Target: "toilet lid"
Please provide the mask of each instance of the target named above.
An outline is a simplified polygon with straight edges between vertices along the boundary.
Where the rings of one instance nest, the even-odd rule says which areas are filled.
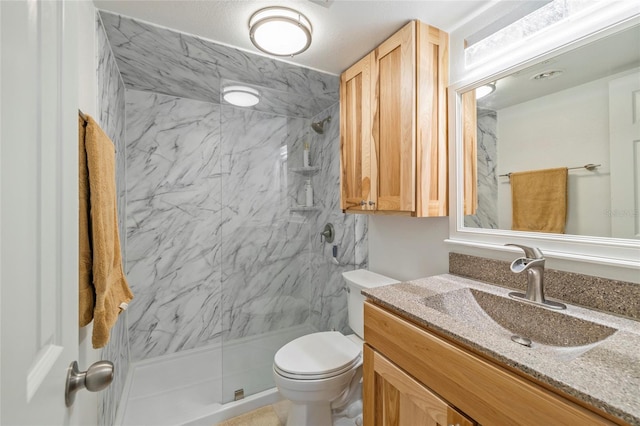
[[[282,372],[298,376],[311,376],[326,375],[340,372],[351,367],[360,358],[361,348],[339,332],[320,332],[303,336],[292,341],[282,347],[276,354],[274,358],[275,367]]]

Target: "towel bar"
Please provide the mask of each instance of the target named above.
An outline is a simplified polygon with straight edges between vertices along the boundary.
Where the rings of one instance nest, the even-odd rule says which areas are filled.
[[[596,169],[602,165],[600,164],[594,164],[590,163],[583,166],[573,167],[568,168],[568,170],[585,169],[589,171],[592,171]],[[512,173],[510,172],[508,173],[499,175],[499,177],[510,177]]]

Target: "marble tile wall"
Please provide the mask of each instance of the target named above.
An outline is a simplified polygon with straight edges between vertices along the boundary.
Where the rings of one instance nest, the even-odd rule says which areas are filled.
[[[498,225],[498,212],[497,208],[498,196],[497,155],[497,112],[492,110],[483,108],[477,108],[477,150],[478,196],[478,207],[475,215],[468,215],[464,217],[464,223],[466,227],[493,229],[497,229]]]
[[[313,119],[333,115],[324,135],[312,133],[309,119],[279,116],[251,110],[132,90],[127,90],[127,117],[128,277],[137,296],[129,311],[132,360],[146,359],[216,342],[221,337],[228,341],[307,323],[318,330],[335,329],[347,331],[346,296],[340,272],[367,266],[366,217],[343,214],[339,208],[339,108],[336,104]],[[290,170],[301,165],[304,141],[310,142],[312,163],[321,168],[312,178],[317,212],[296,212],[289,209],[298,203],[306,176]],[[319,243],[319,232],[326,222],[332,222],[336,228],[339,266],[332,262],[331,245]]]
[[[125,138],[125,89],[103,27],[98,14],[96,17],[96,39],[98,99],[97,108],[98,114],[97,121],[114,143],[116,151],[116,184],[118,199],[119,234],[121,242],[122,258],[126,260],[126,249],[125,226],[126,209],[125,164],[126,159]],[[111,385],[99,394],[98,420],[100,425],[113,425],[125,381],[129,365],[127,321],[127,311],[120,316],[111,332],[110,341],[102,351],[102,359],[112,360],[115,366],[115,376]]]
[[[327,330],[334,329],[347,333],[351,332],[348,326],[347,303],[347,294],[344,289],[343,272],[368,266],[368,252],[367,231],[368,219],[367,215],[344,214],[340,208],[340,136],[339,103],[336,104],[312,118],[312,122],[331,116],[331,121],[324,124],[324,134],[320,135],[311,130],[310,137],[311,152],[310,157],[311,164],[320,166],[320,172],[311,178],[314,191],[315,203],[320,209],[313,217],[311,236],[311,315],[310,322],[317,330]],[[335,241],[331,244],[320,241],[320,234],[326,223],[331,223],[335,229]],[[334,262],[332,251],[333,245],[337,246],[337,256]]]
[[[136,298],[129,307],[129,326],[132,360],[136,361],[196,347],[219,341],[221,332],[220,288],[221,226],[220,105],[146,92],[126,90],[127,123],[127,275]]]
[[[111,44],[127,88],[171,95],[210,102],[219,102],[221,82],[225,80],[250,84],[274,90],[278,94],[267,98],[254,109],[277,114],[309,118],[337,101],[339,92],[339,79],[334,76],[215,43],[198,37],[162,28],[129,18],[102,11],[101,15]]]

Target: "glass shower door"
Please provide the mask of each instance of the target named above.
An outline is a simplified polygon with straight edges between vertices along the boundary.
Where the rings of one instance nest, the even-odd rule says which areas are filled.
[[[223,403],[274,387],[272,375],[272,362],[276,351],[290,340],[310,332],[308,325],[309,309],[309,285],[310,219],[308,214],[292,214],[289,207],[296,202],[297,185],[289,171],[289,153],[292,147],[299,145],[309,127],[309,119],[273,114],[268,99],[270,91],[260,88],[261,103],[251,108],[236,107],[221,100],[222,216],[222,245],[221,254],[222,278],[223,370]],[[264,106],[269,111],[260,111]]]

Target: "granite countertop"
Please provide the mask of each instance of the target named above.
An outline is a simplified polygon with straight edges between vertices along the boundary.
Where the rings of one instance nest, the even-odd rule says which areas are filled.
[[[464,344],[487,356],[510,366],[526,374],[563,391],[576,398],[624,420],[633,425],[640,425],[640,322],[571,305],[559,313],[509,299],[507,294],[512,290],[448,274],[363,290],[363,294],[373,301],[423,326],[437,331],[453,340]],[[510,338],[514,333],[500,326],[494,319],[499,310],[519,309],[514,318],[514,327],[537,327],[542,333],[530,337],[533,342],[529,348],[514,342]],[[554,328],[561,325],[553,321],[568,319],[557,315],[570,316],[564,326],[570,335],[565,342],[570,347],[561,347],[554,341],[560,333]],[[495,309],[495,296],[507,298],[507,308]],[[595,323],[580,329],[584,322]],[[534,308],[542,312],[526,312]]]

